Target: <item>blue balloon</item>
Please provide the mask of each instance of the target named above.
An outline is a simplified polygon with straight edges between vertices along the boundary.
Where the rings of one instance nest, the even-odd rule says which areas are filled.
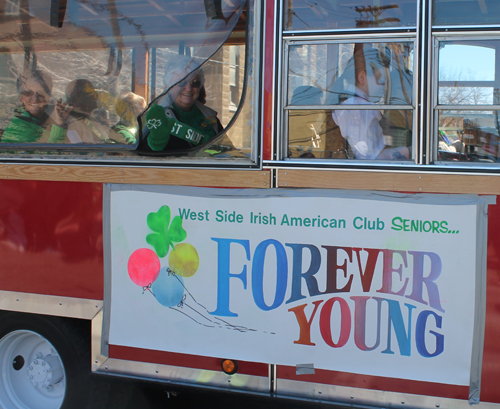
[[[181,302],[184,295],[184,287],[183,278],[177,275],[169,274],[166,266],[160,269],[159,275],[152,285],[151,289],[157,301],[164,306],[169,307],[177,306]]]

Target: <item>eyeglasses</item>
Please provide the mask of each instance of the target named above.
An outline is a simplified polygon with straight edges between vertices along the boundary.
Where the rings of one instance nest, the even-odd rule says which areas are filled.
[[[188,84],[192,87],[190,88],[199,88],[203,85],[202,84],[200,80],[193,80],[189,82],[182,81],[184,82],[181,82],[176,85],[184,89]]]
[[[44,94],[36,92],[32,90],[26,89],[28,90],[23,90],[21,93],[22,96],[28,98],[35,96],[36,99],[41,98],[39,99],[46,100],[47,98],[48,97]]]
[[[201,81],[197,80],[194,80],[189,83],[190,84],[192,88],[200,88],[202,84],[201,85]]]

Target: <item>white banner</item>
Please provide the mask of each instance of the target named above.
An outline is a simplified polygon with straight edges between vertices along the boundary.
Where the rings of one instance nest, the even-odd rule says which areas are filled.
[[[469,385],[473,342],[476,283],[478,196],[404,195],[385,193],[318,191],[247,191],[165,188],[163,192],[140,188],[122,191],[116,188],[110,192],[111,307],[109,344],[157,350],[286,365],[313,364],[313,368],[458,385]]]

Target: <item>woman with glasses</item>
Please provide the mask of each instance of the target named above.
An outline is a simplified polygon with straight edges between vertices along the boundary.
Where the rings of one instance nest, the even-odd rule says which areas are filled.
[[[19,107],[15,109],[15,114],[11,122],[5,130],[1,138],[1,143],[65,143],[67,135],[67,126],[66,122],[72,107],[66,104],[63,104],[61,100],[57,101],[53,111],[49,117],[47,110],[49,105],[52,88],[52,79],[48,74],[40,70],[24,71],[19,77],[16,84],[20,103]]]
[[[171,105],[164,109],[161,105],[156,105],[151,108],[146,117],[150,133],[147,139],[148,148],[154,151],[171,151],[184,150],[203,145],[215,138],[223,129],[221,124],[217,117],[217,112],[203,104],[205,79],[204,73],[201,68],[189,74],[191,58],[184,56],[179,56],[167,64],[164,79],[164,87],[169,90]]]

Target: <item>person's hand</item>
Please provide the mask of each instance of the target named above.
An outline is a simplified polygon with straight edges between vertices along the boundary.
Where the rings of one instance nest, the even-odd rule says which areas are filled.
[[[54,112],[55,125],[60,126],[64,126],[66,123],[68,117],[73,108],[73,106],[72,106],[62,102],[62,98],[56,101]]]

